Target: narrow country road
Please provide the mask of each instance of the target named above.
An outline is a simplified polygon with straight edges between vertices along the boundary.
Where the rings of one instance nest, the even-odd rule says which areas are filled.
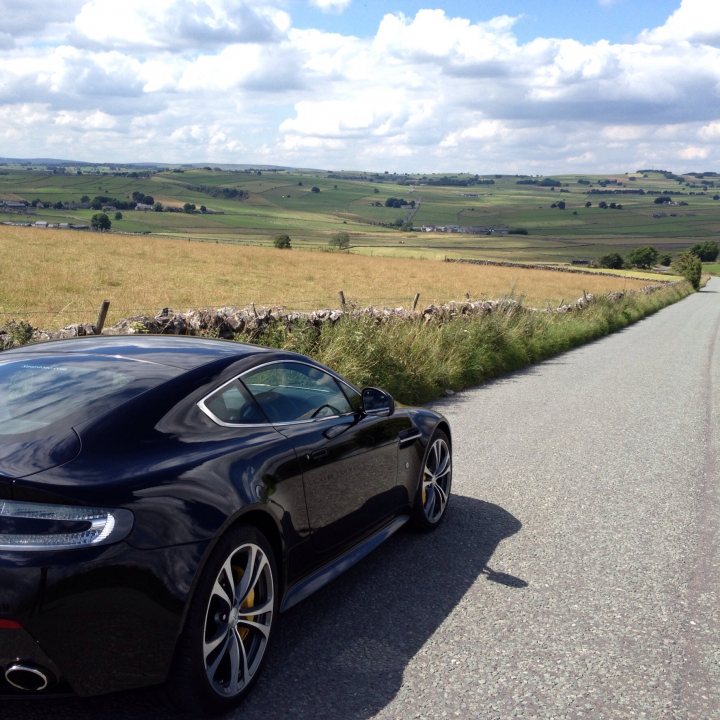
[[[341,579],[283,616],[265,675],[235,717],[250,720],[317,718],[344,720],[434,718],[554,718],[700,720],[720,719],[720,499],[718,494],[720,395],[720,280],[713,280],[705,290],[619,333],[528,370],[437,403],[454,428],[455,474],[452,507],[442,528],[430,536],[402,532]],[[65,702],[55,708],[19,705],[12,718],[151,717],[126,697]]]

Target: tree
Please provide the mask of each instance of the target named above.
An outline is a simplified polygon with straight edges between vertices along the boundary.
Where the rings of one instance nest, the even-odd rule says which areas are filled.
[[[319,193],[320,192],[320,188],[316,186],[314,186],[311,188],[311,192],[315,193]]]
[[[720,247],[716,241],[710,240],[705,242],[694,245],[690,250],[690,252],[698,257],[702,262],[714,262],[717,258],[720,251]]]
[[[275,237],[273,243],[274,247],[280,249],[291,249],[291,240],[290,236],[286,234],[282,234]]]
[[[668,204],[672,202],[672,198],[669,196],[665,195],[661,195],[661,196],[656,197],[654,201],[655,204]]]
[[[201,213],[205,213],[207,212],[207,208],[204,204],[200,206],[200,211]]]
[[[690,282],[695,290],[699,291],[702,273],[702,264],[699,258],[691,252],[684,252],[675,259],[674,266],[675,271]]]
[[[162,203],[161,202],[157,202],[153,204],[153,210],[156,212],[162,212],[164,208]]]
[[[185,213],[192,213],[194,212],[196,208],[195,204],[187,202],[183,205],[183,209]]]
[[[350,244],[350,237],[348,233],[344,231],[342,231],[335,234],[330,238],[329,243],[330,247],[335,247],[339,249],[348,249]]]
[[[624,265],[623,259],[621,255],[617,253],[612,253],[607,255],[600,257],[597,262],[598,266],[603,268],[618,269],[622,269]]]
[[[106,231],[110,230],[111,226],[111,222],[107,214],[103,213],[97,213],[92,216],[91,221],[91,226],[93,230],[100,231]]]
[[[118,211],[115,214],[114,219],[117,220],[122,220],[123,218],[122,212]]]
[[[635,248],[628,253],[627,260],[628,265],[643,268],[648,268],[656,264],[659,253],[653,246],[644,246],[643,247]]]

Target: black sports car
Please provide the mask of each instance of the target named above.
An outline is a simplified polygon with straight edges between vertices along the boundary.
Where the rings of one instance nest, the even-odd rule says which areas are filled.
[[[376,388],[357,389],[329,369],[301,355],[224,341],[161,336],[89,337],[34,345],[0,353],[0,694],[51,694],[70,692],[85,696],[162,683],[183,706],[220,712],[229,709],[247,692],[260,670],[279,613],[297,603],[358,561],[409,520],[420,529],[432,529],[443,519],[451,486],[451,431],[444,417],[429,410],[396,406],[391,396]]]

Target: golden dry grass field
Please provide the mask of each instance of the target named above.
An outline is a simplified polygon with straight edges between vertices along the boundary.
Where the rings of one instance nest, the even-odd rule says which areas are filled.
[[[12,319],[25,319],[37,327],[53,329],[75,322],[93,322],[103,298],[111,301],[108,325],[121,318],[139,314],[156,314],[163,306],[179,310],[230,305],[284,306],[290,309],[313,309],[338,306],[337,292],[342,289],[348,300],[363,305],[409,306],[416,291],[420,293],[420,306],[460,299],[468,292],[474,298],[497,298],[512,295],[530,306],[542,307],[576,299],[585,291],[598,294],[620,289],[635,290],[648,283],[647,279],[447,263],[435,260],[370,257],[343,253],[246,247],[142,236],[0,226],[0,258],[3,270],[0,281],[0,326]]]

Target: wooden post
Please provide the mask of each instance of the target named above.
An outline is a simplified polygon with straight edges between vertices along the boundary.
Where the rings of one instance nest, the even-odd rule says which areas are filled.
[[[343,289],[338,292],[339,301],[342,309],[345,310],[346,304],[346,302]]]
[[[95,334],[100,335],[103,329],[109,307],[110,304],[109,300],[104,300],[99,311],[97,319],[95,326]]]
[[[416,293],[413,300],[412,307],[412,311],[415,311],[420,297],[420,293]]]

